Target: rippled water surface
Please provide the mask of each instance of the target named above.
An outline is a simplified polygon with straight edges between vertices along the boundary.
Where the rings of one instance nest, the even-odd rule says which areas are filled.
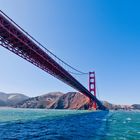
[[[140,140],[140,112],[136,111],[123,112],[119,111],[113,112],[105,112],[104,111],[98,112],[90,111],[86,111],[54,110],[48,110],[42,109],[44,110],[34,109],[0,109],[0,140],[37,140]]]

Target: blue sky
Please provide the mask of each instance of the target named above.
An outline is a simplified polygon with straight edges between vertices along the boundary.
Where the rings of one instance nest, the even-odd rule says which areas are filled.
[[[113,103],[129,104],[136,103],[140,103],[140,85],[139,87],[140,79],[140,63],[140,7],[139,9],[140,2],[137,0],[132,1],[132,0],[82,0],[39,0],[0,0],[0,9],[2,10],[18,24],[55,54],[73,66],[85,72],[96,70],[97,83],[99,94],[99,99],[106,100]],[[35,96],[54,91],[59,91],[66,92],[74,90],[31,64],[5,49],[0,46],[0,91],[24,93],[29,96]],[[87,87],[88,83],[88,76],[75,76],[79,81]]]

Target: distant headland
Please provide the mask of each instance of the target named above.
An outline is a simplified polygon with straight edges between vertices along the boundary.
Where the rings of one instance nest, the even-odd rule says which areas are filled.
[[[85,110],[89,109],[89,101],[87,97],[82,94],[78,92],[70,92],[63,94],[65,93],[59,92],[53,92],[45,94],[40,96],[34,97],[29,97],[23,94],[16,93],[12,93],[8,94],[3,92],[0,92],[0,107],[5,107],[24,108],[30,108],[53,109],[72,109]],[[126,105],[118,105],[112,104],[106,101],[102,101],[103,104],[110,110],[140,110],[140,104]]]

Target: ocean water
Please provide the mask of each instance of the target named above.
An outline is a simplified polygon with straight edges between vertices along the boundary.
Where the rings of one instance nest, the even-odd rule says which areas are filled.
[[[57,110],[35,109],[0,109],[0,140],[140,140],[140,112],[136,111],[112,111],[108,112],[102,111],[87,111],[65,110]]]

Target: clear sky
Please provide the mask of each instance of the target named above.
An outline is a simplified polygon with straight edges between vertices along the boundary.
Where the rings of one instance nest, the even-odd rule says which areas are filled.
[[[0,0],[0,9],[2,10],[18,24],[55,54],[73,66],[85,72],[96,70],[97,83],[99,94],[99,99],[106,100],[113,103],[129,104],[136,103],[140,103],[140,36],[140,4],[139,0]],[[48,74],[39,69],[0,46],[0,91],[7,92],[14,92],[23,93],[29,96],[35,96],[47,93],[47,92],[56,91],[66,92],[74,90]],[[77,76],[76,78],[87,87],[88,83],[88,76]]]

